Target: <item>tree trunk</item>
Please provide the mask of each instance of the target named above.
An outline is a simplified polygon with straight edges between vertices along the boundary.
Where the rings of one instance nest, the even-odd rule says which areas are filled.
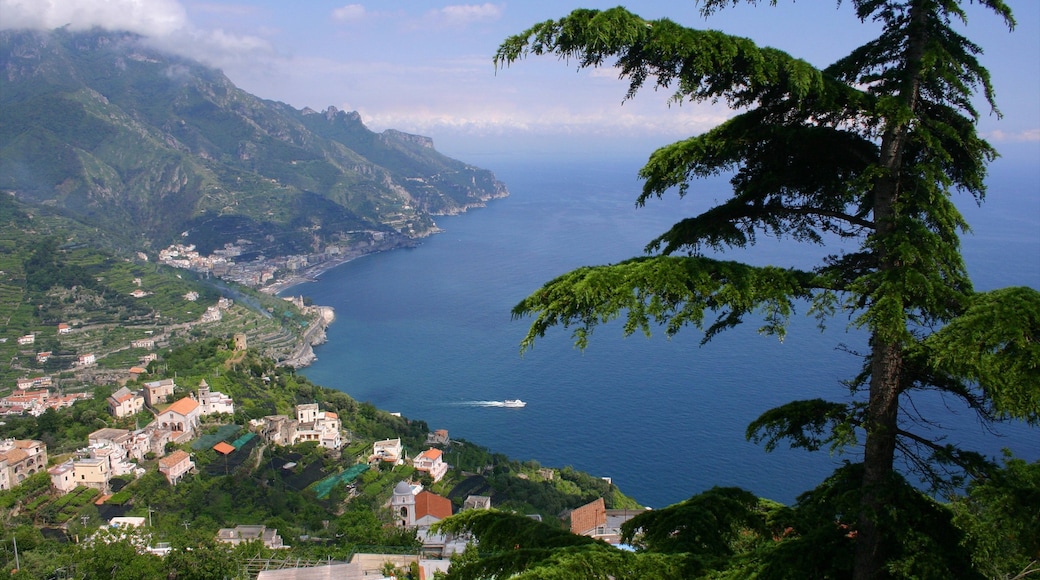
[[[864,465],[853,575],[853,580],[878,580],[884,577],[888,555],[885,550],[886,536],[883,511],[896,508],[890,501],[898,423],[899,397],[902,389],[903,349],[901,342],[905,327],[899,329],[874,325],[872,329],[871,344],[872,354],[870,387],[865,429]],[[926,23],[928,14],[925,0],[912,0],[910,7],[908,37],[903,59],[903,85],[899,95],[910,118],[889,124],[882,136],[879,161],[884,173],[873,186],[879,279],[884,280],[887,274],[904,266],[887,242],[898,227],[899,212],[900,176],[903,170],[903,154],[919,99],[924,54],[928,35]],[[901,288],[887,288],[889,298]]]
[[[903,354],[900,344],[880,342],[873,345],[872,373],[869,392],[867,433],[864,452],[861,505],[858,520],[853,580],[875,580],[883,577],[884,565],[888,558],[885,548],[885,534],[881,520],[882,511],[892,508],[890,493],[897,433],[900,383],[903,361]]]

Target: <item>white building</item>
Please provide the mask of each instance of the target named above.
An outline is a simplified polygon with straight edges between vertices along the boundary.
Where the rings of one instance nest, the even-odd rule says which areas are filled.
[[[430,448],[420,454],[413,459],[413,465],[416,470],[428,473],[432,477],[434,482],[440,481],[448,471],[449,467],[443,460],[443,453],[440,449]]]
[[[402,454],[403,456],[403,448],[400,438],[378,441],[373,444],[373,452],[369,459],[370,463],[377,460],[397,465],[403,463]]]

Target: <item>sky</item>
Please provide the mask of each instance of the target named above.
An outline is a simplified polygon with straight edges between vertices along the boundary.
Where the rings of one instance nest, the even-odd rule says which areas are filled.
[[[235,0],[0,0],[0,28],[90,28],[95,26],[138,32],[162,47],[220,68],[236,85],[258,96],[304,108],[358,111],[366,125],[377,132],[389,128],[432,137],[439,151],[464,159],[466,155],[589,152],[649,152],[653,148],[706,130],[734,114],[722,105],[706,103],[669,103],[667,93],[646,89],[632,100],[624,101],[626,85],[612,68],[585,70],[552,56],[532,57],[496,71],[492,57],[502,40],[544,20],[562,17],[575,8],[608,8],[619,3],[578,0],[517,0],[468,4],[428,0],[337,1]],[[711,28],[752,39],[823,67],[872,37],[878,29],[855,18],[848,1],[826,0],[742,3],[704,19],[695,0],[647,1],[629,1],[626,8],[646,18],[666,17],[691,28]],[[980,132],[1000,150],[1018,147],[1040,153],[1040,0],[1007,0],[1019,22],[1013,33],[996,17],[969,4],[969,22],[963,33],[985,49],[982,61],[992,74],[1002,119],[981,106]]]

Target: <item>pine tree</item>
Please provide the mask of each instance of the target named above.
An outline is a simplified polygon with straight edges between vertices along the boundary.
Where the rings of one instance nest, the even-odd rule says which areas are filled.
[[[782,440],[813,450],[825,445],[840,449],[863,441],[859,510],[853,522],[856,540],[855,578],[874,579],[889,573],[884,512],[894,507],[900,479],[895,469],[897,455],[936,485],[959,483],[946,474],[978,475],[992,465],[986,457],[900,426],[900,413],[918,390],[937,390],[963,400],[984,422],[1016,418],[1036,424],[1040,417],[1040,292],[1025,287],[975,293],[960,253],[959,236],[968,226],[951,199],[957,191],[984,200],[986,168],[997,152],[975,133],[977,95],[998,114],[989,75],[978,59],[982,49],[956,31],[954,24],[966,20],[965,0],[849,0],[859,20],[879,23],[881,35],[823,70],[776,50],[715,31],[688,29],[666,19],[647,21],[624,9],[578,10],[559,20],[548,20],[502,42],[495,65],[505,67],[529,55],[555,54],[591,68],[612,62],[629,81],[628,99],[647,84],[672,92],[675,101],[722,101],[741,112],[713,129],[654,151],[640,173],[645,182],[639,205],[674,188],[684,197],[693,179],[731,171],[732,197],[704,212],[681,220],[647,245],[646,255],[613,265],[580,268],[545,284],[513,309],[514,317],[534,316],[522,350],[555,325],[572,329],[577,346],[585,347],[595,326],[623,316],[626,334],[662,326],[670,336],[689,324],[704,331],[705,341],[753,316],[764,320],[762,331],[783,336],[788,318],[803,303],[822,321],[842,312],[870,335],[861,373],[847,381],[858,402],[796,401],[765,413],[748,428],[749,437],[774,447]],[[855,249],[829,256],[814,270],[754,266],[705,257],[701,251],[748,247],[762,233],[817,244],[836,236]],[[1003,0],[974,0],[1013,29],[1014,17]],[[741,0],[702,0],[705,16]]]

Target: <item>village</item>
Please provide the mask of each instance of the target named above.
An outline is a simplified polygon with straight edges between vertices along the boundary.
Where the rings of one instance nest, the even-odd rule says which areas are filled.
[[[85,494],[99,506],[115,494],[114,481],[124,486],[127,477],[138,478],[153,468],[173,487],[198,473],[193,453],[211,449],[224,460],[216,462],[217,473],[264,454],[264,448],[290,447],[307,442],[337,454],[350,442],[337,413],[322,410],[317,403],[297,404],[294,416],[272,415],[249,421],[246,429],[231,422],[236,403],[224,393],[211,390],[205,379],[179,399],[174,396],[186,390],[169,378],[144,383],[137,391],[123,386],[106,399],[107,409],[114,418],[134,416],[144,410],[155,416],[152,422],[138,429],[101,428],[89,434],[88,444],[57,464],[49,460],[47,447],[41,440],[0,440],[0,490],[11,489],[42,470],[47,472],[54,497]],[[474,538],[435,532],[430,527],[458,511],[493,508],[491,496],[469,495],[457,511],[450,499],[426,489],[420,479],[437,483],[451,468],[444,460],[444,449],[452,444],[447,431],[439,428],[427,434],[428,447],[411,457],[399,438],[373,441],[369,455],[347,459],[357,462],[345,469],[306,484],[321,498],[326,497],[333,486],[342,484],[355,495],[354,481],[367,470],[409,465],[420,478],[399,480],[388,503],[395,527],[414,530],[423,547],[416,555],[357,553],[351,562],[326,563],[334,577],[367,577],[386,568],[386,562],[405,567],[415,563],[429,579],[436,570],[446,571],[452,555],[463,552]],[[607,510],[602,498],[564,514],[572,532],[618,544],[621,524],[637,514],[638,510]],[[107,521],[100,538],[111,541],[132,536],[141,551],[162,555],[170,549],[167,543],[152,540],[145,517],[114,516]],[[278,531],[254,522],[243,522],[233,527],[219,529],[214,540],[233,545],[254,541],[276,550],[288,549]],[[281,577],[274,572],[262,572],[257,578],[276,580]],[[289,473],[297,466],[292,462],[282,462],[280,469]],[[205,435],[200,428],[204,423],[210,427]],[[552,470],[543,470],[545,477],[552,477]]]

